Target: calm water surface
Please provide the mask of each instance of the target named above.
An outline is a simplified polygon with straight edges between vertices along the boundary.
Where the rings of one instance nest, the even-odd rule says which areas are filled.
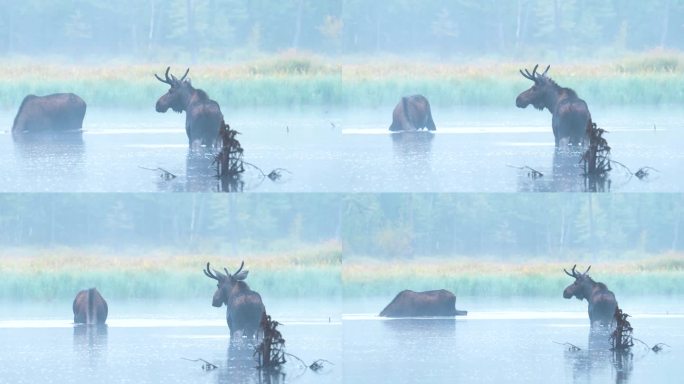
[[[393,382],[398,383],[426,382],[437,383],[610,383],[676,382],[684,356],[684,313],[680,299],[630,300],[623,300],[626,311],[632,314],[631,323],[635,330],[634,335],[652,345],[658,342],[665,342],[673,347],[658,355],[640,346],[635,347],[631,358],[619,362],[610,352],[607,332],[593,332],[589,329],[585,303],[562,300],[513,300],[493,301],[480,299],[461,300],[456,307],[470,310],[468,316],[455,319],[382,319],[375,316],[378,312],[349,313],[344,316],[344,382],[351,383]],[[387,301],[380,299],[369,302],[354,302],[344,305],[347,312],[354,308],[365,310],[383,307]],[[572,352],[553,341],[563,343],[568,342],[580,347],[580,351]],[[671,308],[677,308],[679,312],[671,312]]]
[[[176,303],[175,308],[162,307],[157,303],[110,303],[110,316],[105,327],[73,325],[68,313],[59,314],[59,308],[70,309],[69,305],[21,306],[3,303],[0,315],[0,383],[7,383],[204,383],[246,383],[269,382],[266,378],[260,378],[254,362],[252,345],[242,340],[231,343],[225,321],[225,311],[192,304]],[[330,306],[318,306],[318,312],[301,305],[302,311],[277,304],[272,315],[284,324],[279,327],[286,341],[287,351],[296,355],[309,364],[318,359],[325,359],[334,363],[319,373],[308,372],[292,360],[287,364],[284,377],[272,377],[270,382],[323,383],[342,382],[341,327],[338,314],[329,312]],[[218,366],[215,371],[203,371],[201,362],[190,362],[181,358],[202,358]]]
[[[304,112],[265,110],[226,112],[227,121],[242,134],[239,138],[245,151],[245,159],[267,173],[276,168],[287,169],[276,183],[264,178],[252,167],[245,175],[244,191],[263,192],[477,192],[554,191],[581,191],[586,189],[578,166],[579,154],[555,154],[548,112],[512,109],[434,110],[438,130],[435,134],[423,133],[389,134],[389,113],[378,110],[345,111],[313,110]],[[100,192],[187,191],[218,191],[211,155],[188,152],[183,115],[91,109],[87,112],[82,138],[61,141],[14,143],[7,130],[0,135],[0,191],[96,191]],[[619,167],[612,172],[610,191],[663,192],[684,192],[684,179],[678,177],[684,168],[684,152],[679,148],[684,139],[684,111],[660,109],[625,110],[608,109],[593,111],[596,122],[610,132],[605,136],[612,148],[613,158],[635,171],[644,166],[655,167],[647,181],[631,177]],[[513,167],[529,166],[545,174],[541,179],[530,179],[525,172]],[[159,172],[141,169],[161,167],[179,177],[169,181],[161,180]],[[0,112],[0,126],[10,128],[14,111]]]

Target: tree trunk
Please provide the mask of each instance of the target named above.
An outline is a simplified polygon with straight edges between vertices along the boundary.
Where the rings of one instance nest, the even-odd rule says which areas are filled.
[[[661,27],[660,48],[666,48],[669,27],[671,8],[672,0],[667,0],[665,3],[665,7]]]
[[[195,35],[194,0],[186,0],[187,25],[188,29],[187,44],[191,57],[191,63],[196,63],[197,55],[197,40]]]
[[[303,14],[303,10],[304,0],[298,0],[298,6],[295,24],[295,32],[293,37],[292,48],[296,51],[299,47],[301,31],[302,18]]]

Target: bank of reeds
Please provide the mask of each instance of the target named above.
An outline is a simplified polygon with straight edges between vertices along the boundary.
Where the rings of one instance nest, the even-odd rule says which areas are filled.
[[[252,288],[271,297],[303,298],[332,297],[341,294],[340,275],[341,252],[338,244],[332,243],[315,247],[279,253],[251,254],[234,257],[218,256],[214,254],[199,254],[185,255],[162,251],[120,255],[107,252],[95,253],[85,250],[64,249],[36,251],[18,250],[14,252],[6,249],[0,258],[0,299],[11,300],[49,300],[73,298],[77,291],[95,286],[108,297],[122,299],[183,299],[205,297],[215,290],[215,282],[205,277],[202,271],[207,262],[220,271],[225,267],[232,271],[239,267],[241,261],[245,260],[245,268],[250,271],[247,281]]]
[[[370,60],[328,59],[300,54],[285,54],[250,62],[218,64],[203,64],[192,66],[190,74],[194,85],[206,91],[225,108],[334,106],[347,107],[376,107],[394,105],[401,95],[423,93],[435,107],[467,106],[489,106],[510,107],[518,93],[531,86],[517,71],[537,64],[532,62],[502,61],[447,63],[374,58]],[[90,107],[150,109],[158,97],[166,91],[166,87],[155,79],[153,73],[163,73],[168,63],[131,65],[105,64],[94,66],[40,63],[33,61],[2,62],[3,69],[0,73],[0,108],[16,109],[25,95],[58,92],[75,92],[85,99]],[[592,105],[629,106],[644,105],[648,106],[680,104],[684,101],[684,55],[660,52],[602,62],[575,64],[552,64],[550,75],[562,85],[573,88]],[[172,63],[172,73],[182,74],[182,65]]]
[[[345,297],[360,297],[391,296],[404,289],[410,289],[418,291],[445,288],[464,296],[498,296],[502,297],[523,296],[552,297],[559,296],[564,288],[573,282],[562,270],[573,267],[569,263],[537,261],[516,262],[481,261],[460,258],[451,260],[437,259],[420,259],[399,263],[366,259],[357,259],[345,261],[343,270],[344,292]],[[684,295],[684,254],[659,256],[640,260],[631,260],[609,261],[593,264],[589,275],[597,281],[603,282],[616,293],[627,295]],[[589,263],[580,263],[577,268],[583,271]]]

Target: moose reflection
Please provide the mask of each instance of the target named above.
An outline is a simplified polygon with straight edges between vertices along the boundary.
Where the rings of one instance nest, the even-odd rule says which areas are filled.
[[[456,297],[452,292],[442,289],[422,292],[417,292],[410,290],[405,290],[399,293],[381,312],[378,316],[385,317],[417,317],[440,316],[448,316],[467,315],[467,311],[462,311],[455,308]]]
[[[546,76],[550,66],[541,74],[537,73],[538,64],[531,73],[526,69],[520,72],[522,76],[534,82],[533,86],[519,95],[516,100],[517,108],[525,108],[531,104],[538,110],[548,109],[552,115],[552,127],[555,139],[555,144],[557,148],[567,140],[569,144],[585,146],[587,140],[586,135],[587,128],[591,125],[591,116],[586,102],[578,97],[574,90],[561,87],[550,78]]]
[[[431,113],[430,105],[426,97],[422,95],[404,96],[396,106],[393,112],[393,120],[389,130],[392,131],[411,131],[426,128],[431,131],[436,129]]]
[[[227,312],[226,314],[227,322],[232,339],[240,333],[245,337],[252,338],[257,337],[262,316],[265,312],[265,308],[260,295],[256,292],[251,290],[248,285],[244,282],[248,274],[248,270],[243,270],[244,264],[243,260],[240,266],[234,274],[230,274],[226,268],[224,268],[225,274],[210,268],[210,263],[207,263],[206,269],[202,272],[208,277],[217,280],[217,289],[213,296],[212,305],[215,307],[227,306]]]
[[[15,117],[12,128],[12,134],[15,139],[24,134],[75,132],[81,131],[86,109],[86,103],[78,96],[72,93],[57,93],[52,95],[41,96],[29,95],[25,97]]]
[[[223,116],[220,110],[218,103],[208,97],[207,93],[202,90],[193,87],[190,80],[186,78],[189,72],[189,67],[183,76],[179,80],[174,76],[169,74],[170,67],[167,67],[164,80],[155,74],[155,77],[160,81],[170,86],[169,91],[158,99],[156,106],[156,111],[162,113],[167,112],[169,108],[178,113],[186,111],[186,132],[190,147],[201,145],[212,147],[216,145],[220,126]]]
[[[92,288],[80,291],[75,298],[73,302],[74,323],[81,323],[90,325],[95,324],[104,324],[106,321],[108,313],[108,307],[106,302],[96,288]]]
[[[606,285],[600,282],[596,282],[587,274],[591,267],[590,265],[584,273],[580,273],[576,271],[576,265],[574,265],[569,273],[565,268],[564,271],[568,276],[575,278],[575,282],[564,289],[563,296],[566,300],[575,297],[580,300],[586,299],[588,303],[588,310],[591,326],[593,327],[597,325],[606,326],[612,326],[614,323],[614,316],[617,306],[617,302],[613,292],[607,289]]]

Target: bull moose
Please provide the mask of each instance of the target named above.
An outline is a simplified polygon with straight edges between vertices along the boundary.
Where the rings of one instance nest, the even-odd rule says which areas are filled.
[[[156,106],[156,111],[162,113],[167,112],[169,108],[178,113],[186,112],[186,132],[189,142],[189,146],[200,145],[212,147],[217,144],[220,125],[223,120],[223,116],[218,103],[208,97],[205,91],[193,87],[190,80],[186,78],[189,72],[189,67],[179,80],[173,75],[169,75],[170,67],[167,67],[164,80],[156,74],[154,75],[158,80],[170,86],[169,91],[158,99]]]
[[[12,133],[14,137],[24,134],[37,133],[78,132],[82,129],[82,125],[86,110],[86,102],[78,96],[72,93],[57,93],[44,96],[29,95],[24,98],[15,117],[12,128]]]
[[[550,67],[550,64],[543,73],[537,73],[538,64],[531,73],[526,69],[520,72],[522,76],[534,82],[533,86],[519,95],[516,99],[517,108],[525,108],[531,104],[538,110],[548,109],[552,115],[552,128],[554,135],[556,148],[561,145],[561,140],[567,140],[569,144],[583,146],[587,143],[586,133],[592,122],[590,113],[586,102],[578,97],[575,91],[569,88],[563,88],[546,75]]]
[[[456,296],[452,292],[442,289],[422,292],[417,292],[410,290],[406,290],[402,291],[380,312],[379,316],[384,317],[418,317],[467,315],[467,311],[458,310],[455,308]]]
[[[248,270],[243,270],[244,264],[244,260],[234,274],[230,274],[226,268],[224,268],[225,274],[217,271],[210,267],[209,261],[203,273],[208,277],[217,280],[217,289],[213,296],[212,305],[215,307],[227,306],[226,319],[232,339],[238,332],[242,332],[243,336],[252,338],[257,336],[262,316],[265,312],[265,308],[260,295],[256,292],[250,289],[248,285],[244,282],[248,274]]]
[[[563,296],[566,300],[572,298],[573,296],[580,300],[586,299],[588,303],[588,312],[591,326],[600,325],[607,326],[613,324],[615,311],[617,308],[617,302],[613,292],[610,291],[604,283],[596,282],[587,274],[591,267],[590,265],[584,273],[580,273],[576,271],[576,265],[574,265],[569,273],[565,268],[564,271],[568,276],[575,278],[575,282],[564,289]]]
[[[108,306],[105,300],[101,295],[96,288],[91,288],[86,290],[82,290],[78,293],[73,302],[74,323],[79,323],[91,325],[94,324],[104,324],[106,321],[108,313]]]
[[[426,97],[422,95],[404,96],[393,110],[393,120],[389,130],[392,131],[411,131],[426,128],[431,132],[436,129],[431,113],[430,105]]]

